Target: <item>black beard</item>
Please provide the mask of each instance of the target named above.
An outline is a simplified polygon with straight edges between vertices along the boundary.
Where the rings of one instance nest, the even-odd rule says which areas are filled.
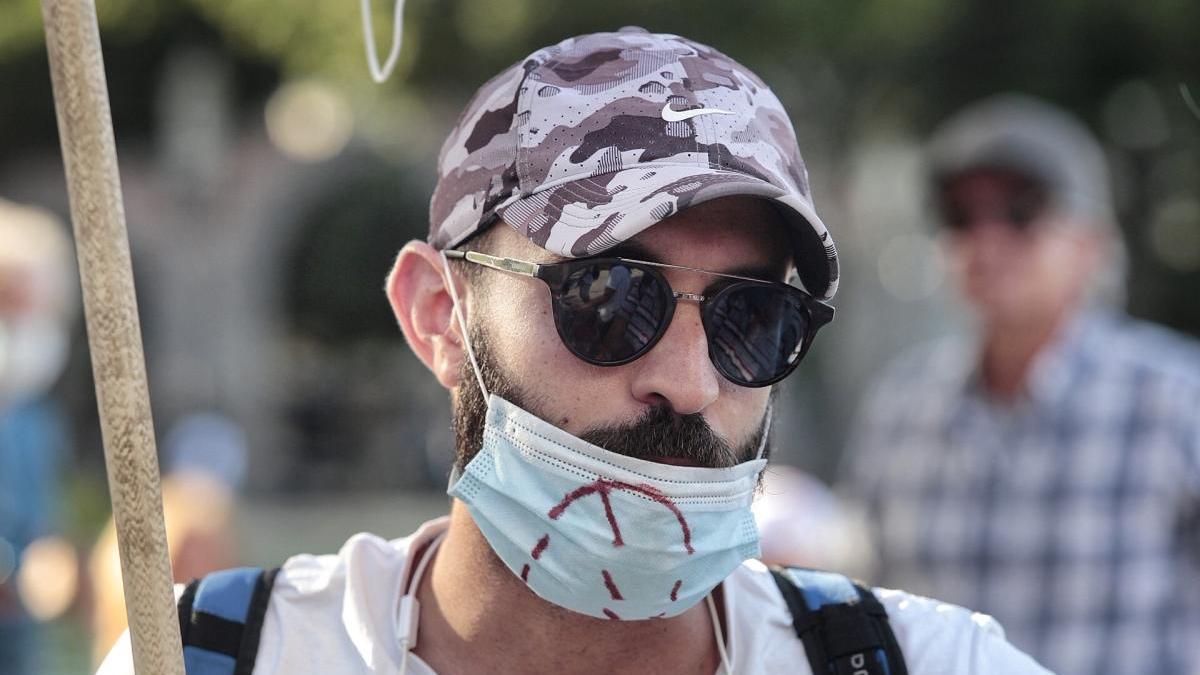
[[[671,458],[687,461],[701,467],[723,468],[754,459],[767,428],[763,425],[740,447],[736,449],[716,435],[701,414],[678,415],[665,406],[656,406],[631,423],[591,428],[579,436],[585,441],[621,455],[648,460]],[[455,465],[461,472],[480,450],[487,412],[487,405],[469,359],[464,359],[459,374],[461,384],[453,412],[453,426],[456,438]],[[512,384],[513,378],[504,376],[494,358],[494,351],[486,333],[473,322],[469,329],[471,343],[487,390],[546,421],[550,419],[540,412],[545,401],[544,397],[527,395]],[[762,456],[769,456],[769,444]]]

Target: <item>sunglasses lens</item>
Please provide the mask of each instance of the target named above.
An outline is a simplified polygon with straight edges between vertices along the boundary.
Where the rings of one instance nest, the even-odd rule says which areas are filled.
[[[629,361],[638,356],[655,340],[666,317],[671,299],[669,288],[654,275],[642,269],[611,261],[600,261],[575,267],[564,281],[555,296],[555,317],[560,335],[568,348],[583,359],[596,364],[613,365]]]
[[[1030,229],[1047,208],[1047,201],[1044,191],[1036,186],[1022,184],[1007,190],[1002,194],[992,199],[954,197],[948,194],[943,196],[940,204],[942,225],[948,230],[958,232],[968,231],[985,221],[1002,222],[1020,233]]]
[[[808,313],[797,294],[780,288],[755,284],[736,284],[716,296],[706,311],[705,322],[710,341],[711,356],[718,370],[731,381],[744,386],[764,386],[778,380],[792,370],[800,358],[810,323]]]

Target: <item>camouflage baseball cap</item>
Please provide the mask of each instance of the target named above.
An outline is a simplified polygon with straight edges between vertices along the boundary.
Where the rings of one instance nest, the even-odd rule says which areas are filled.
[[[805,167],[788,116],[775,95],[753,72],[716,50],[675,35],[652,34],[638,27],[575,37],[536,52],[486,83],[473,97],[444,144],[439,157],[439,179],[431,201],[430,243],[440,249],[456,246],[501,219],[546,250],[566,257],[586,257],[605,251],[680,210],[723,196],[750,195],[773,201],[793,226],[797,268],[806,291],[827,300],[837,288],[838,266],[834,242],[814,210]]]

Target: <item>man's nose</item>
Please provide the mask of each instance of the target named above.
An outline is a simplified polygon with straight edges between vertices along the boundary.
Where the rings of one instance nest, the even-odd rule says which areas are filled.
[[[630,365],[637,369],[632,385],[632,393],[635,399],[649,405],[668,404],[676,414],[689,414],[701,412],[716,400],[720,390],[720,378],[709,357],[707,340],[698,305],[688,300],[680,300],[667,331],[656,345],[644,356]]]

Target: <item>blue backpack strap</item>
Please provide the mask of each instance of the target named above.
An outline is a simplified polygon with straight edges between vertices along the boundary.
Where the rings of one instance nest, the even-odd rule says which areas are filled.
[[[215,572],[193,581],[187,586],[178,604],[184,651],[185,670],[188,675],[251,675],[257,654],[262,627],[277,569],[246,567]]]
[[[813,673],[819,675],[907,675],[906,665],[887,618],[886,610],[870,590],[839,574],[801,568],[777,567],[770,570],[792,614],[795,632],[802,641]]]

